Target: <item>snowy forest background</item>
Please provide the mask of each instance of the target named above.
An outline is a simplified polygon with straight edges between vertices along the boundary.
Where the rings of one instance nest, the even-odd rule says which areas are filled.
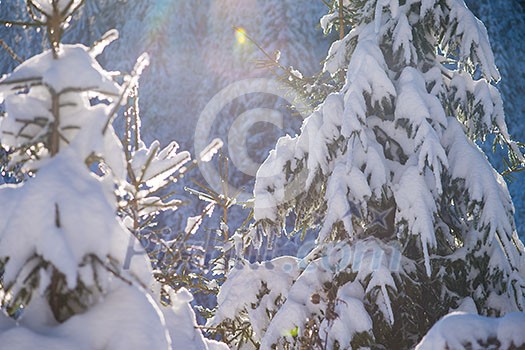
[[[120,39],[98,59],[109,70],[130,71],[137,57],[143,52],[148,52],[152,58],[140,81],[140,104],[143,122],[143,136],[146,141],[159,140],[163,145],[175,139],[183,148],[192,152],[196,121],[209,100],[223,88],[238,80],[256,77],[276,77],[270,69],[257,66],[256,61],[264,59],[263,53],[250,42],[239,46],[233,27],[242,27],[268,54],[280,50],[282,66],[293,66],[306,76],[319,72],[330,45],[336,38],[335,34],[325,38],[318,22],[328,9],[322,1],[292,0],[245,1],[239,0],[200,1],[192,3],[186,1],[90,0],[74,16],[63,42],[90,44],[108,30],[114,28],[120,32]],[[466,0],[467,5],[486,25],[501,77],[498,87],[502,93],[509,130],[516,140],[522,140],[525,135],[525,127],[522,121],[525,114],[525,72],[522,68],[525,51],[525,41],[521,39],[525,28],[525,2],[516,0],[508,1],[480,1]],[[301,123],[297,120],[285,120],[284,131],[266,123],[255,125],[246,141],[250,155],[258,164],[262,162],[279,137],[292,130],[297,131]],[[22,58],[27,58],[40,51],[45,44],[45,36],[27,28],[1,26],[0,37]],[[285,102],[253,95],[251,99],[236,101],[220,117],[217,135],[226,141],[228,130],[235,117],[247,109],[255,107],[274,107],[284,114],[289,114]],[[525,237],[525,177],[517,173],[508,184],[516,210],[516,223],[520,237]],[[17,19],[24,19],[24,13],[16,10],[25,5],[23,0],[0,1],[0,14],[14,14]],[[10,72],[18,63],[4,50],[0,50],[0,73]],[[232,169],[234,179],[250,193],[254,178]],[[179,219],[170,218],[168,224],[176,231],[186,224],[181,218],[196,209],[187,208],[177,212]],[[499,170],[504,168],[501,158],[505,155],[501,152],[490,158]]]
[[[230,84],[249,78],[288,79],[293,86],[294,77],[313,76],[320,71],[330,46],[340,35],[336,30],[325,36],[319,22],[329,9],[324,1],[288,0],[209,0],[197,1],[87,0],[74,15],[61,42],[90,44],[98,40],[110,29],[116,28],[121,36],[97,58],[103,68],[109,71],[131,72],[142,52],[149,52],[150,64],[140,76],[138,108],[130,108],[131,114],[140,112],[142,139],[148,150],[137,142],[137,154],[149,152],[158,145],[155,140],[168,147],[159,154],[167,155],[173,139],[197,159],[196,141],[200,136],[197,124],[202,112],[215,95]],[[252,348],[247,340],[254,334],[244,334],[246,324],[235,322],[250,320],[249,332],[266,327],[263,304],[265,292],[277,302],[290,286],[296,292],[307,277],[290,267],[297,262],[290,257],[276,258],[273,263],[294,277],[294,283],[282,282],[288,278],[285,274],[275,277],[275,289],[262,291],[255,288],[241,287],[242,283],[269,285],[273,277],[262,270],[256,281],[236,265],[244,244],[250,249],[244,255],[250,262],[265,261],[284,255],[302,257],[309,252],[317,233],[307,230],[291,238],[264,232],[264,242],[247,242],[242,239],[255,237],[246,229],[250,211],[215,193],[196,167],[186,174],[183,169],[172,189],[184,205],[175,212],[169,210],[159,216],[157,227],[166,241],[180,243],[173,266],[167,267],[166,250],[145,230],[140,242],[159,260],[154,260],[156,277],[172,287],[188,287],[194,295],[170,292],[162,295],[172,301],[172,311],[161,310],[170,325],[186,322],[185,329],[171,334],[172,341],[179,338],[179,346],[222,350],[222,344],[203,338],[201,332],[193,332],[194,316],[187,303],[192,302],[200,324],[211,318],[203,329],[210,332],[215,339],[226,339],[244,349]],[[260,92],[236,98],[222,108],[207,137],[223,139],[222,155],[215,157],[212,163],[226,182],[249,194],[253,192],[255,174],[241,170],[245,163],[261,165],[282,135],[298,133],[302,120],[290,109],[288,100]],[[509,131],[515,140],[525,141],[525,127],[522,122],[525,112],[525,73],[523,69],[525,50],[525,1],[471,1],[466,4],[487,27],[497,65],[502,77],[497,86],[502,94]],[[12,72],[17,65],[49,46],[45,30],[8,25],[0,27],[0,74]],[[518,172],[507,177],[515,208],[516,228],[521,239],[525,240],[525,175]],[[248,123],[245,135],[229,137],[238,116],[260,108],[279,112],[283,117],[280,127],[268,122]],[[0,1],[0,20],[27,21],[23,0]],[[377,285],[383,288],[375,301],[383,315],[392,315],[387,289],[396,287],[389,276],[377,273]],[[506,330],[511,322],[523,322],[523,314],[518,314],[492,323],[474,317],[466,321],[488,329]],[[228,306],[241,290],[258,298],[252,314]],[[274,340],[295,348],[287,342],[298,337],[296,329],[289,329],[284,341],[276,335],[282,318],[276,317],[263,343]],[[503,150],[491,155],[490,139],[482,146],[496,169],[505,171]],[[521,306],[517,300],[516,305],[497,303],[480,313],[498,316]],[[364,329],[365,320],[357,325],[351,342],[367,345],[371,341]],[[328,314],[319,326],[334,330],[335,344],[345,337],[336,329],[344,321],[332,323]],[[115,132],[123,138],[130,129],[124,118],[116,118]],[[345,279],[339,292],[353,302],[356,291]],[[472,299],[466,298],[456,310],[471,311],[477,308]],[[310,304],[335,306],[314,293],[310,296]],[[327,246],[310,255],[312,265],[316,254],[328,254],[340,248]],[[238,157],[239,144],[244,142],[250,160]],[[209,308],[216,305],[217,297],[225,308],[213,316]],[[16,173],[2,173],[6,183],[19,181]],[[218,209],[208,218],[209,205],[205,199],[214,201]],[[186,159],[186,153],[180,152],[172,160],[162,159],[167,164],[174,159]],[[347,304],[345,312],[360,310],[359,306]],[[514,283],[521,280],[511,272],[508,279]],[[283,304],[293,310],[294,301],[290,293],[290,302]],[[377,249],[387,252],[387,248],[378,242]],[[275,311],[269,303],[266,310],[268,315]],[[283,227],[292,229],[293,225],[286,220]],[[173,272],[176,276],[173,281],[165,282]],[[228,270],[232,278],[223,282]],[[278,56],[279,66],[271,59]],[[381,305],[380,295],[387,299]],[[0,317],[0,330],[5,325]],[[423,256],[427,264],[428,252]],[[426,272],[430,278],[430,264]],[[406,344],[415,344],[413,339]]]

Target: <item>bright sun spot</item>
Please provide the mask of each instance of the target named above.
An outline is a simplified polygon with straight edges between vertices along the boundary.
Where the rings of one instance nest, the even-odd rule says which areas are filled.
[[[237,27],[235,31],[235,36],[238,44],[244,44],[246,41],[246,31],[241,27]]]

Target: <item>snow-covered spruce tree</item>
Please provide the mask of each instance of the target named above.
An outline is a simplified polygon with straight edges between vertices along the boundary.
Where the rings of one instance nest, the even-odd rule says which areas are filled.
[[[218,297],[218,311],[210,325],[226,328],[230,325],[248,325],[242,348],[281,349],[313,348],[324,349],[344,349],[364,347],[388,349],[407,349],[416,345],[435,322],[452,310],[461,310],[488,316],[499,316],[525,307],[524,249],[515,232],[512,202],[503,179],[491,166],[475,142],[492,133],[509,145],[514,156],[523,161],[523,157],[508,135],[501,98],[493,83],[499,79],[485,28],[460,0],[344,0],[343,14],[352,31],[331,46],[325,68],[329,73],[347,76],[342,90],[331,94],[304,122],[299,135],[282,137],[258,172],[255,188],[255,218],[265,234],[270,237],[286,229],[286,217],[295,217],[296,230],[316,229],[318,234],[314,249],[297,266],[288,258],[278,258],[268,264],[240,264],[231,272]],[[339,16],[330,16],[321,21],[326,27]],[[250,284],[252,293],[242,292],[240,288]]]
[[[195,327],[195,316],[189,304],[192,296],[186,290],[174,291],[165,288],[163,295],[170,305],[161,304],[159,287],[154,284],[147,255],[132,251],[133,256],[125,266],[133,238],[122,219],[117,214],[116,189],[126,190],[129,172],[140,175],[150,188],[158,185],[189,157],[185,152],[175,153],[172,145],[158,153],[158,144],[148,147],[143,144],[128,158],[110,123],[147,62],[147,55],[139,59],[135,71],[120,83],[95,60],[109,42],[117,36],[114,30],[93,47],[61,44],[60,39],[69,18],[82,1],[56,0],[29,0],[27,4],[32,21],[46,27],[51,48],[27,60],[0,80],[0,98],[5,104],[6,113],[0,124],[2,146],[9,149],[11,166],[20,166],[27,179],[20,184],[0,186],[0,258],[1,266],[0,297],[2,309],[0,316],[0,342],[2,348],[17,349],[216,349],[220,344],[206,341]],[[138,204],[150,207],[166,204],[146,191],[148,198],[140,198]]]

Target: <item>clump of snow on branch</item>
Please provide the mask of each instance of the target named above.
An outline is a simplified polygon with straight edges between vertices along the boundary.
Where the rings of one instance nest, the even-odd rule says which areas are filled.
[[[455,349],[460,349],[468,346],[476,348],[488,348],[494,345],[501,349],[522,348],[525,344],[525,335],[522,328],[525,323],[525,313],[510,313],[500,318],[491,318],[463,312],[454,312],[449,314],[435,324],[418,345],[416,350],[431,349],[442,349],[446,348]]]

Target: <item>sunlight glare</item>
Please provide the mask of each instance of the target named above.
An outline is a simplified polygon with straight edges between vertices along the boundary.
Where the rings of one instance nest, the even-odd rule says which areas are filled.
[[[238,44],[244,44],[246,41],[246,31],[241,27],[237,27],[235,31],[235,36]]]

